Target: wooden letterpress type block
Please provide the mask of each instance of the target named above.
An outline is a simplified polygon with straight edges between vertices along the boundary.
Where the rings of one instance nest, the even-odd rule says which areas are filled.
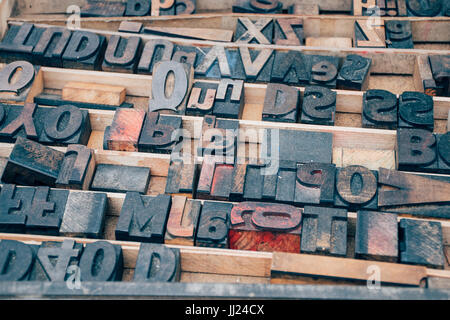
[[[438,89],[438,94],[440,95],[449,96],[450,92],[448,91],[450,79],[450,55],[444,56],[446,55],[433,55],[429,57],[429,61],[431,68],[433,77],[436,82]]]
[[[140,52],[141,41],[142,42],[140,37],[134,37],[124,38],[117,35],[112,35],[109,40],[105,53],[104,60],[102,66],[103,71],[115,72],[134,73],[136,72],[138,61],[138,56]]]
[[[198,63],[197,62],[197,57],[202,54],[201,53],[200,49],[196,47],[192,46],[187,46],[175,45],[174,51],[172,57],[172,61],[189,64],[195,69]]]
[[[226,201],[229,199],[233,183],[234,165],[226,164],[222,164],[221,161],[217,162],[215,161],[214,157],[207,156],[204,159],[197,189],[197,197],[200,199],[212,199]]]
[[[220,203],[205,201],[202,207],[196,239],[196,246],[205,247],[228,248],[228,240],[229,218],[233,205],[230,203]]]
[[[298,165],[297,172],[297,177],[295,187],[295,204],[334,204],[335,184],[336,166],[333,164],[308,163],[304,164]]]
[[[356,20],[355,25],[354,46],[361,48],[386,48],[385,34],[385,30],[384,21],[382,20],[370,23],[370,20]]]
[[[139,152],[161,153],[166,154],[170,154],[175,146],[178,142],[179,136],[176,131],[182,128],[182,118],[177,116],[171,116],[161,115],[157,112],[149,112],[147,115],[139,140],[138,146]]]
[[[278,0],[236,0],[232,7],[232,12],[241,13],[253,13],[266,14],[281,13],[283,6],[282,2]]]
[[[216,95],[218,87],[218,85],[214,83],[201,82],[197,82],[193,85],[187,105],[186,111],[186,115],[201,116],[208,114],[212,114]]]
[[[152,74],[155,66],[159,62],[166,61],[170,61],[172,57],[174,49],[174,44],[167,40],[157,39],[146,41],[137,69],[137,73],[142,74]]]
[[[397,148],[396,152],[398,169],[404,171],[434,171],[438,168],[437,159],[437,151],[436,136],[432,133],[426,130],[420,129],[399,129],[397,132]]]
[[[237,202],[243,201],[244,193],[245,181],[247,169],[247,163],[240,163],[240,161],[236,163],[235,162],[232,181],[232,185],[229,197],[230,201]]]
[[[29,23],[23,23],[19,25],[9,25],[8,31],[5,35],[0,44],[0,60],[6,63],[8,63],[19,60],[23,60],[31,62],[33,57],[32,54],[34,48],[45,28],[38,28]]]
[[[205,156],[201,168],[201,170],[197,187],[197,193],[196,191],[197,198],[202,199],[208,199],[211,193],[211,189],[214,177],[214,174],[216,166],[216,162],[214,157],[209,156]]]
[[[16,183],[22,185],[41,185],[54,186],[59,174],[60,169],[64,158],[64,153],[61,152],[27,139],[19,137],[16,142],[8,160],[2,179],[5,183]]]
[[[128,0],[126,4],[125,16],[146,16],[150,15],[151,4],[151,0]]]
[[[106,41],[105,37],[88,31],[74,31],[70,40],[63,54],[63,67],[66,68],[76,69],[101,70],[101,63],[106,47]]]
[[[199,156],[217,156],[221,161],[226,163],[233,162],[236,154],[237,142],[237,132],[239,128],[239,122],[234,120],[218,119],[214,116],[205,116],[203,122],[201,142],[198,151]]]
[[[20,104],[24,104],[28,102],[32,102],[32,96],[38,91],[38,87],[40,84],[39,67],[35,67],[30,63],[26,61],[15,61],[3,67],[0,71],[0,101],[4,103]]]
[[[213,114],[218,117],[224,118],[239,119],[241,118],[245,101],[244,86],[244,82],[240,80],[222,79],[219,83],[215,99],[213,110]]]
[[[377,188],[378,174],[376,171],[372,171],[362,166],[349,166],[338,170],[336,176],[336,191],[334,206],[339,207],[350,208],[350,210],[357,209],[372,209],[376,210],[378,207],[378,197]]]
[[[399,14],[399,9],[398,5],[397,0],[377,0],[377,5],[379,8],[380,16],[386,16],[391,17],[398,16]]]
[[[32,200],[30,208],[26,213],[27,217],[26,224],[26,229],[27,233],[43,235],[58,235],[69,194],[69,191],[65,190],[51,190],[47,187],[37,187]]]
[[[164,110],[177,114],[183,115],[186,111],[186,106],[188,98],[188,93],[191,88],[193,80],[193,69],[190,65],[172,61],[165,61],[157,64],[153,73],[152,88],[152,95],[149,104],[149,112]]]
[[[432,132],[434,128],[434,105],[432,97],[420,92],[405,92],[400,96],[399,103],[399,107],[398,128],[409,128],[426,129]]]
[[[275,19],[273,43],[277,45],[298,46],[304,45],[305,39],[304,40],[303,23],[303,18],[296,18],[282,19],[278,18],[280,19]]]
[[[177,0],[151,0],[151,15],[153,16],[174,15],[175,15],[175,1]]]
[[[3,142],[13,143],[18,137],[25,137],[30,139],[37,140],[41,131],[38,123],[35,123],[34,119],[34,115],[38,113],[36,104],[32,103],[25,103],[24,107],[18,106],[14,106],[0,105],[0,124],[1,128],[0,133],[0,140]]]
[[[393,129],[397,129],[398,115],[398,102],[397,96],[386,90],[375,90],[367,90],[363,96],[363,101],[362,124],[364,128]]]
[[[293,85],[304,85],[309,84],[311,77],[311,62],[309,57],[304,55],[300,52],[296,51],[287,51],[289,52],[276,51],[274,61],[271,77],[271,81],[281,83]]]
[[[26,220],[35,191],[35,189],[26,187],[24,188],[18,188],[14,185],[4,184],[1,189],[0,196],[0,231],[10,233],[24,233]]]
[[[277,175],[276,190],[276,196],[275,200],[282,203],[293,204],[295,199],[297,168],[297,167],[294,161],[288,165],[286,164],[280,167]],[[269,177],[268,175],[265,175],[264,178],[265,179]]]
[[[443,173],[447,174],[450,173],[450,131],[445,134],[436,136],[437,140],[438,160],[438,169],[439,173]]]
[[[339,256],[346,256],[347,252],[347,210],[342,209],[305,206],[303,214],[303,226],[301,244],[301,253],[320,254]]]
[[[247,201],[259,201],[263,200],[264,175],[261,173],[261,169],[265,166],[259,165],[250,165],[250,163],[247,167],[245,178],[243,198]]]
[[[79,258],[83,249],[83,245],[79,243],[76,243],[72,240],[64,240],[64,242],[43,242],[37,252],[37,259],[30,276],[30,281],[39,281],[43,282],[45,281],[60,282],[67,281],[70,275],[73,274],[68,268],[78,266]]]
[[[442,227],[440,222],[415,220],[409,219],[401,219],[399,225],[399,235],[400,241],[399,245],[400,253],[400,262],[408,264],[422,265],[433,268],[443,269],[445,264],[443,249],[443,244]]]
[[[397,262],[398,258],[398,227],[397,214],[384,212],[368,211],[358,211],[357,216],[355,243],[355,253],[357,258],[380,261]]]
[[[408,16],[412,16],[431,17],[435,16],[440,15],[442,8],[442,3],[447,1],[437,0],[422,1],[420,0],[406,0],[406,3],[408,11]]]
[[[347,55],[346,59],[344,63],[339,72],[337,79],[337,86],[339,89],[354,90],[363,90],[367,89],[368,85],[368,81],[370,74],[370,68],[372,63],[372,59],[363,57],[358,55]]]
[[[164,245],[144,243],[141,243],[135,268],[133,282],[179,282],[181,270],[180,259],[180,250],[176,248],[169,248]]]
[[[166,194],[175,195],[181,195],[189,198],[193,198],[195,194],[196,190],[196,183],[198,175],[198,168],[193,159],[192,158],[192,163],[186,163],[182,160],[172,160],[169,168],[166,185],[165,192]]]
[[[270,82],[271,76],[274,60],[274,49],[265,49],[259,50],[251,49],[247,47],[239,47],[239,58],[236,63],[241,65],[239,68],[243,70],[244,76],[238,79],[254,82]],[[235,74],[232,78],[237,78]]]
[[[164,243],[168,244],[177,245],[194,246],[195,240],[201,208],[202,206],[200,201],[194,200],[190,200],[185,197],[175,196],[173,200],[167,226]]]
[[[438,94],[439,89],[433,76],[428,56],[422,55],[418,55],[416,59],[415,67],[413,76],[414,76],[415,87],[417,91],[423,92],[428,95],[433,96],[439,95]]]
[[[126,21],[122,21],[120,24],[118,31],[121,32],[133,33],[137,33],[137,34],[141,33],[143,28],[143,24],[139,22]]]
[[[104,139],[107,145],[107,150],[137,152],[138,150],[139,139],[146,115],[145,111],[136,109],[129,109],[119,108],[115,113],[112,125],[105,131],[105,137]]]
[[[297,121],[298,107],[300,99],[299,92],[297,88],[281,84],[269,83],[267,86],[262,117],[263,121],[288,122],[294,123]]]
[[[43,119],[42,120],[44,127],[39,138],[39,142],[46,144],[59,145],[63,146],[69,144],[78,144],[87,145],[90,137],[91,131],[89,112],[71,105],[65,105],[57,108],[47,109],[45,114],[42,115]]]
[[[198,50],[197,56],[197,60],[195,68],[195,75],[201,77],[212,79],[230,78],[232,76],[231,67],[229,62],[229,58],[227,54],[228,50],[225,49],[225,47],[217,45],[210,48],[202,48],[202,52]]]
[[[229,249],[259,251],[300,253],[300,239],[302,215],[302,209],[287,205],[252,202],[244,202],[233,206],[230,217],[231,225],[229,232]]]
[[[178,15],[188,15],[196,13],[196,0],[176,0],[175,5],[175,14]]]
[[[312,59],[311,76],[310,84],[317,85],[325,86],[331,88],[336,88],[337,79],[339,64],[339,57],[324,56],[314,55],[311,59]]]
[[[79,264],[81,281],[92,282],[97,281],[101,282],[106,281],[119,281],[122,279],[123,267],[123,258],[122,247],[119,245],[114,245],[106,241],[98,241],[96,242],[86,244],[80,259]]]
[[[279,129],[268,129],[265,133],[261,147],[261,157],[269,159],[273,157],[279,157],[281,165],[285,162],[288,163],[308,163],[312,162],[325,163],[332,163],[332,145],[333,136],[331,133],[319,132],[313,132]]]
[[[410,21],[404,21],[390,20],[386,22],[385,26],[386,28],[386,39],[387,47],[391,48],[413,49],[414,45],[412,37],[412,29]]]
[[[447,1],[443,1],[443,7],[442,14],[445,16],[449,17],[450,15],[450,3]]]
[[[375,6],[377,5],[377,1],[375,0],[353,0],[352,5],[352,11],[354,16],[366,16],[371,15]]]
[[[100,193],[76,191],[70,191],[67,201],[60,229],[59,231],[62,236],[73,237],[100,238],[103,231],[107,205],[107,197],[105,193]]]
[[[58,188],[71,189],[88,190],[94,173],[96,164],[93,150],[90,149],[82,145],[69,145],[65,154],[63,162],[61,166],[58,178],[56,181],[56,185]]]
[[[96,1],[88,0],[86,4],[81,8],[81,17],[120,17],[124,15],[126,7],[126,4],[121,2],[114,2]]]
[[[172,201],[171,196],[167,195],[159,195],[155,197],[147,196],[142,196],[138,193],[134,192],[128,192],[124,201],[115,233],[117,240],[135,241],[144,242],[163,243],[168,219]]]
[[[91,190],[95,191],[112,192],[138,192],[142,194],[146,194],[150,180],[150,168],[118,165],[98,164],[96,169],[91,186]]]
[[[329,89],[325,87],[317,86],[308,86],[305,91],[303,100],[301,120],[302,123],[323,125],[334,126],[335,121],[336,107],[336,92]]]
[[[0,283],[6,281],[10,282],[21,281],[27,281],[29,278],[31,270],[35,261],[35,254],[29,245],[18,241],[10,240],[2,240],[0,243]]]
[[[38,62],[38,64],[47,66],[52,67],[57,67],[61,68],[63,65],[63,59],[62,61],[63,54],[69,42],[73,32],[65,28],[57,27],[50,27],[45,29],[36,45],[33,50],[34,61]]]

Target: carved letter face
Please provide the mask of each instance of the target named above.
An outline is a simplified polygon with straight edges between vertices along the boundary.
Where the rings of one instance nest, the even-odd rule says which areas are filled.
[[[205,201],[203,205],[200,217],[198,230],[196,240],[196,246],[226,248],[228,243],[228,237],[229,217],[232,207],[232,203],[218,203]]]
[[[398,126],[401,128],[411,128],[426,129],[433,132],[434,126],[434,105],[432,97],[420,92],[405,92],[400,96],[399,105],[399,113]]]
[[[12,282],[15,281],[27,281],[29,277],[31,269],[35,259],[35,256],[32,250],[28,245],[21,242],[9,240],[2,240],[0,243],[0,283],[4,281]]]
[[[85,281],[89,282],[96,281],[120,281],[122,277],[123,267],[123,262],[122,247],[119,245],[114,245],[106,241],[99,241],[92,243],[88,243],[84,249],[79,264],[80,269],[81,281]]]
[[[299,98],[299,91],[294,87],[289,86],[281,84],[268,83],[266,91],[266,95],[264,103],[263,120],[267,121],[286,122],[291,122],[295,123],[297,119]]]
[[[175,249],[169,248],[163,245],[143,243],[141,243],[134,275],[134,282],[175,282],[179,281],[180,273],[180,253],[179,249]]]
[[[336,92],[324,87],[318,86],[307,86],[304,95],[301,120],[302,123],[315,124],[334,126],[336,110]]]
[[[370,69],[372,61],[370,58],[365,58],[361,56],[357,55],[347,55],[346,59],[344,63],[339,72],[337,80],[337,86],[339,89],[354,90],[364,90],[367,88],[369,75],[370,75]]]
[[[369,90],[364,93],[363,100],[363,108],[362,119],[363,127],[371,128],[390,129],[396,129],[397,125],[397,117],[398,111],[397,96],[385,90]]]

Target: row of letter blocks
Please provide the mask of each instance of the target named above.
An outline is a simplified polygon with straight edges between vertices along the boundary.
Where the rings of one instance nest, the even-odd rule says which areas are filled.
[[[32,281],[43,282],[64,282],[76,285],[76,281],[93,282],[121,281],[124,271],[124,261],[122,247],[106,241],[99,241],[85,244],[77,243],[71,239],[63,242],[44,242],[39,245],[29,245],[18,241],[8,240],[0,240],[0,282]],[[144,243],[140,245],[134,272],[133,282],[170,282],[179,281],[180,275],[180,254],[179,249],[174,249],[158,244]],[[153,267],[158,262],[158,268]]]
[[[375,14],[382,16],[388,16],[392,17],[397,16],[416,16],[423,17],[446,16],[450,16],[450,4],[445,0],[422,1],[420,0],[353,0],[353,14],[356,16],[371,16]],[[377,11],[375,7],[377,7]]]

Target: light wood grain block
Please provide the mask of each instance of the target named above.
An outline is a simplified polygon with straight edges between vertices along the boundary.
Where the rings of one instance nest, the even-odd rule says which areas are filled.
[[[306,40],[306,46],[319,47],[343,48],[352,48],[352,43],[353,43],[351,38],[339,37],[307,37]]]
[[[93,83],[77,82],[68,82],[64,87],[62,91],[62,98],[63,100],[80,102],[106,105],[119,106],[125,101],[126,95],[126,88],[122,86],[116,86]]]

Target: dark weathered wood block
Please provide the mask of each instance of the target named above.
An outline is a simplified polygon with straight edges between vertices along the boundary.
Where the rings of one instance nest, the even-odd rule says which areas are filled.
[[[0,243],[0,271],[0,282],[27,281],[29,278],[32,267],[35,261],[36,255],[29,245],[18,241],[10,240],[2,240]]]
[[[279,18],[274,20],[275,22],[274,26],[274,30],[273,43],[277,45],[298,46],[304,45],[305,41],[303,27],[303,18],[293,18],[285,19]]]
[[[142,243],[138,254],[133,281],[136,282],[179,282],[181,270],[180,259],[180,250],[175,248],[169,248],[163,245],[158,244]]]
[[[430,131],[422,129],[414,129],[400,128],[397,132],[397,149],[396,147],[397,165],[398,169],[404,171],[411,171],[432,172],[437,171],[438,167],[437,158],[437,143],[436,136]]]
[[[87,31],[74,31],[70,40],[63,54],[63,67],[73,69],[101,70],[101,63],[106,47],[106,37]]]
[[[281,84],[269,83],[267,86],[262,117],[263,121],[288,122],[294,123],[297,122],[299,101],[300,101],[300,92],[294,87]]]
[[[174,44],[168,40],[160,39],[156,39],[152,40],[149,40],[145,45],[138,64],[137,71],[138,74],[152,74],[155,66],[158,62],[166,61],[170,61],[172,57],[174,50]]]
[[[238,19],[236,28],[234,36],[234,42],[241,43],[264,44],[272,44],[274,25],[273,20],[269,18],[250,19],[249,17],[240,17]]]
[[[126,8],[126,4],[122,2],[112,2],[96,1],[88,0],[86,4],[81,8],[81,17],[120,17],[124,15]]]
[[[412,37],[412,27],[410,21],[390,20],[385,22],[386,32],[386,39],[387,47],[389,48],[414,49],[414,43]]]
[[[363,96],[363,101],[362,124],[364,128],[391,129],[396,129],[398,121],[398,105],[397,96],[388,91],[375,89],[366,91]]]
[[[61,235],[71,237],[100,238],[103,232],[107,206],[107,197],[105,193],[84,192],[76,191],[70,191],[67,201],[60,229],[59,231]]]
[[[398,128],[408,128],[425,129],[432,132],[434,129],[434,105],[433,98],[430,96],[420,92],[404,92],[400,97],[399,101],[398,124]]]
[[[219,83],[218,89],[217,90],[213,108],[213,115],[222,118],[241,119],[244,106],[245,102],[244,83],[242,80],[238,80],[222,79]]]
[[[189,198],[193,198],[196,192],[198,176],[199,172],[197,164],[193,163],[195,159],[192,159],[192,163],[184,164],[184,160],[172,160],[169,168],[166,185],[165,193],[171,195],[179,195],[184,196]]]
[[[30,63],[26,61],[14,61],[4,66],[0,71],[0,102],[4,103],[21,104],[21,105],[31,101],[29,96],[33,88],[37,86],[35,80],[38,75],[40,68],[39,66],[34,66]],[[14,77],[16,81],[10,81]],[[6,106],[1,107],[5,108]]]
[[[36,27],[35,25],[28,23],[23,23],[19,25],[10,25],[8,30],[0,43],[0,60],[5,63],[13,62],[19,60],[23,60],[33,62],[33,58],[32,53],[41,36],[45,29]]]
[[[213,108],[218,87],[218,85],[214,83],[200,82],[195,82],[191,91],[186,110],[186,115],[201,116],[208,114],[211,115],[213,111]]]
[[[199,218],[202,205],[200,201],[194,200],[190,200],[185,197],[179,196],[175,196],[172,200],[172,204],[167,225],[164,243],[167,244],[175,245],[194,246],[195,242],[195,236],[197,232]]]
[[[347,55],[343,65],[339,71],[337,79],[337,88],[341,89],[352,90],[365,90],[368,86],[368,81],[370,74],[370,70],[372,63],[372,59],[363,57],[359,55]]]
[[[449,174],[450,172],[450,132],[445,133],[447,134],[441,135],[436,135],[438,149],[437,147],[438,153],[438,172],[440,173]]]
[[[295,198],[294,200],[295,204],[330,204],[334,203],[335,191],[335,186],[336,166],[333,164],[311,163],[297,165],[297,173],[295,185]]]
[[[274,49],[265,49],[259,50],[255,49],[251,49],[247,47],[239,47],[239,53],[237,54],[237,58],[235,62],[235,66],[232,66],[233,72],[233,79],[240,79],[246,82],[270,82],[273,67],[274,59]]]
[[[198,155],[204,157],[211,156],[222,163],[234,163],[237,151],[237,135],[239,127],[239,121],[224,119],[219,119],[214,116],[205,116],[203,120],[201,143],[198,148]]]
[[[309,56],[304,55],[300,52],[296,51],[287,51],[289,52],[276,51],[275,56],[271,77],[271,81],[281,83],[298,86],[301,85],[305,85],[309,84],[311,77],[311,60]]]
[[[36,118],[41,120],[41,116],[46,112],[41,108],[37,108],[37,105],[33,103],[25,103],[24,106],[0,105],[0,114],[3,119],[0,125],[0,141],[7,143],[14,143],[19,136],[37,141],[43,130],[43,124],[39,121],[35,121]]]
[[[119,245],[114,245],[107,241],[100,241],[86,244],[79,262],[80,274],[80,281],[92,282],[119,281],[122,279],[123,267],[123,258],[122,247]]]
[[[138,147],[139,152],[144,152],[168,154],[172,153],[175,146],[179,141],[180,137],[176,130],[182,129],[182,118],[177,116],[171,116],[161,115],[157,112],[149,112],[144,123],[142,131],[139,138]]]
[[[309,86],[305,89],[302,108],[301,121],[302,123],[323,125],[334,126],[335,121],[336,107],[336,92],[331,90],[328,88],[320,86]]]
[[[273,252],[275,251],[296,253],[300,253],[300,241],[302,214],[302,209],[297,208],[288,205],[251,202],[244,202],[233,206],[230,217],[231,225],[229,232],[229,245],[230,249]]]
[[[144,167],[137,167],[117,165],[99,164],[96,169],[90,189],[94,191],[113,192],[138,192],[142,194],[146,194],[150,180],[151,175],[150,168]]]
[[[314,55],[310,57],[311,61],[311,75],[310,84],[324,86],[330,88],[336,88],[337,78],[338,73],[339,69],[339,57],[328,56]]]
[[[88,190],[94,173],[96,164],[95,160],[94,151],[82,145],[69,145],[65,154],[63,162],[55,185],[59,188],[69,189]]]
[[[23,187],[25,188],[18,188],[14,185],[4,184],[1,189],[0,196],[0,231],[8,233],[24,233],[27,215],[30,211],[31,205],[35,190],[35,188]]]
[[[199,224],[196,239],[195,246],[207,247],[228,248],[228,232],[230,220],[229,218],[233,205],[230,203],[220,203],[205,201],[203,205],[199,221]]]
[[[117,35],[112,35],[109,40],[105,53],[104,60],[102,66],[102,70],[112,72],[135,73],[139,61],[138,57],[141,52],[141,45],[142,41],[140,37],[136,37],[124,38]]]
[[[139,139],[146,115],[145,111],[136,109],[127,109],[119,108],[115,113],[112,125],[105,130],[105,140],[108,150],[121,151],[138,152],[138,147]]]

